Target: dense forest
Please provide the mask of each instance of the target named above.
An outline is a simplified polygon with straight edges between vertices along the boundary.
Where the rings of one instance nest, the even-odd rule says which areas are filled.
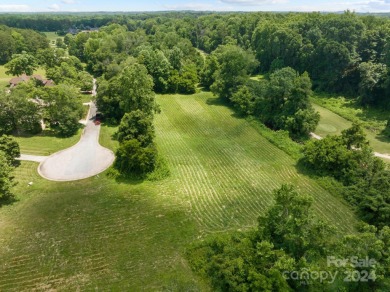
[[[349,291],[389,290],[390,194],[390,173],[384,162],[374,156],[360,125],[355,124],[339,136],[332,136],[316,141],[310,141],[309,136],[318,124],[320,117],[309,101],[313,91],[343,94],[355,99],[361,107],[390,108],[390,22],[388,18],[369,15],[363,16],[347,11],[341,14],[299,13],[185,13],[69,15],[0,15],[0,22],[8,26],[0,26],[0,62],[17,75],[31,72],[31,67],[44,66],[48,77],[58,85],[52,88],[28,84],[0,96],[1,134],[10,134],[16,131],[35,132],[42,115],[51,123],[58,134],[66,136],[75,133],[78,129],[69,126],[80,117],[80,109],[74,102],[78,89],[90,90],[93,75],[98,83],[97,105],[107,123],[119,126],[115,136],[120,145],[116,154],[115,168],[120,174],[142,176],[155,170],[160,160],[155,141],[153,118],[160,111],[153,94],[177,93],[190,94],[200,90],[211,91],[223,104],[234,107],[238,114],[244,117],[251,116],[273,130],[284,131],[300,145],[304,144],[298,166],[305,171],[331,181],[338,194],[347,200],[363,222],[355,234],[339,236],[333,227],[313,217],[311,210],[312,198],[300,195],[292,186],[286,185],[275,191],[275,203],[264,217],[259,218],[259,228],[245,233],[218,236],[193,246],[187,253],[194,270],[209,278],[214,287],[222,291],[288,291],[292,289],[308,291],[342,289]],[[330,253],[344,259],[355,253],[359,258],[376,257],[377,265],[369,267],[366,275],[377,281],[346,282],[342,279],[351,271],[344,267],[328,269],[324,256]],[[285,278],[282,271],[311,271],[319,268],[340,274],[334,282],[315,281],[310,285]],[[64,35],[64,45],[51,49],[44,35],[30,30],[55,31]],[[49,105],[44,111],[36,104],[26,103],[21,96],[26,93],[32,98],[38,97]],[[96,27],[100,29],[72,34],[69,29],[76,28],[82,30]],[[66,109],[59,118],[59,108]],[[22,119],[27,114],[33,118],[28,120]],[[261,79],[250,78],[261,74]]]
[[[167,43],[174,41],[174,37],[189,40],[193,47],[210,53],[222,45],[236,45],[253,53],[261,64],[254,71],[267,72],[289,66],[301,73],[307,71],[313,81],[314,89],[336,92],[359,96],[363,105],[371,104],[388,105],[389,101],[383,97],[389,95],[388,67],[389,62],[388,51],[389,19],[385,17],[376,17],[372,15],[361,16],[350,12],[342,14],[328,14],[312,13],[308,14],[236,13],[215,14],[205,13],[172,13],[144,14],[140,13],[126,14],[111,14],[85,15],[81,14],[61,15],[18,15],[6,14],[0,15],[0,23],[13,27],[35,29],[39,31],[57,31],[66,32],[73,28],[84,29],[98,27],[112,23],[123,25],[128,32],[143,33],[159,42],[160,38],[169,33],[170,40],[166,39]],[[117,47],[117,52],[122,49]]]

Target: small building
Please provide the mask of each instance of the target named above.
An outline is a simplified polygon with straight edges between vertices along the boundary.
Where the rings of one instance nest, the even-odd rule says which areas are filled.
[[[23,74],[20,76],[12,78],[9,82],[10,88],[12,88],[23,82],[26,82],[32,79],[34,79],[38,80],[42,82],[43,86],[54,86],[55,84],[53,80],[49,79],[45,79],[41,76],[39,75],[35,75],[29,76],[25,74]]]

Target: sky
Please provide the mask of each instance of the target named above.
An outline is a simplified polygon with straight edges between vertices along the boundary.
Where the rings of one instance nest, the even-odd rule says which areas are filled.
[[[158,0],[75,0],[0,0],[0,12],[72,12],[95,11],[157,11],[180,10],[215,11],[329,11],[344,11],[348,9],[352,11],[361,12],[390,12],[390,0],[347,0],[343,1],[327,0],[250,0],[189,0],[185,1],[173,0],[164,1]]]

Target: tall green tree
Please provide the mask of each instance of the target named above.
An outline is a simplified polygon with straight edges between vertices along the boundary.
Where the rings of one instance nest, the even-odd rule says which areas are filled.
[[[81,119],[83,111],[82,104],[80,101],[78,89],[72,86],[64,84],[62,84],[55,86],[46,88],[41,92],[41,97],[47,105],[45,108],[46,120],[59,136],[71,136],[75,134],[80,127],[79,120]]]
[[[3,135],[1,136],[0,137],[0,151],[2,151],[9,165],[14,165],[16,161],[16,160],[20,155],[20,148],[18,143],[11,136]]]
[[[152,143],[145,147],[142,147],[141,142],[135,139],[127,140],[121,143],[116,153],[116,158],[114,163],[114,167],[119,170],[121,174],[130,175],[140,175],[142,176],[154,170],[156,164],[157,154],[157,150],[154,144]]]
[[[19,76],[23,74],[29,75],[29,76],[33,74],[34,70],[38,69],[38,64],[36,58],[32,55],[25,52],[24,52],[20,54],[14,54],[9,62],[5,64],[5,68],[7,69],[6,74]]]
[[[115,135],[118,141],[121,143],[126,142],[124,141],[135,139],[139,141],[142,147],[145,147],[153,142],[154,136],[153,116],[144,112],[140,110],[136,110],[125,114],[122,119],[120,124],[118,130]]]
[[[290,255],[298,261],[303,257],[319,257],[325,255],[329,235],[333,230],[323,222],[319,221],[313,217],[311,210],[313,198],[307,195],[299,194],[292,185],[282,185],[280,189],[274,190],[275,202],[274,206],[270,208],[265,216],[259,218],[259,231],[261,238],[270,240],[276,247],[284,250]]]
[[[230,45],[219,47],[215,54],[219,64],[218,69],[215,73],[215,80],[210,88],[213,93],[222,99],[229,101],[233,94],[233,93],[237,91],[239,86],[244,84],[248,78],[248,74],[254,71],[258,64],[254,56],[250,53],[236,46]]]
[[[118,90],[121,98],[120,103],[120,107],[126,112],[128,112],[136,110],[140,110],[148,114],[152,113],[155,108],[153,88],[153,81],[150,75],[149,75],[145,66],[134,62],[124,69],[118,79],[120,84]]]
[[[271,74],[267,89],[266,97],[268,101],[261,110],[261,116],[264,122],[273,129],[281,129],[288,130],[292,138],[297,139],[307,138],[310,132],[314,131],[319,121],[320,116],[313,108],[309,100],[311,93],[311,80],[306,72],[300,75],[290,67],[286,67],[276,71]]]
[[[10,94],[0,94],[0,134],[10,134],[14,132],[36,134],[42,130],[40,122],[42,118],[41,106],[38,100],[32,99],[32,92],[28,89],[29,85],[27,84],[20,84],[17,88],[13,89]]]
[[[2,204],[1,203],[11,199],[15,196],[14,195],[12,191],[13,184],[14,186],[13,180],[13,176],[12,178],[11,172],[13,168],[11,166],[8,162],[6,155],[3,151],[0,151],[0,205]]]

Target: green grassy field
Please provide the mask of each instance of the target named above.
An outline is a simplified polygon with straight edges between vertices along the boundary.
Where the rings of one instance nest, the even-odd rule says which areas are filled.
[[[171,176],[165,180],[154,182],[130,182],[117,181],[104,174],[80,181],[61,183],[46,181],[36,174],[37,163],[24,162],[15,170],[15,176],[19,184],[14,188],[19,200],[12,205],[2,206],[0,213],[0,291],[51,290],[171,291],[206,291],[210,290],[190,269],[183,255],[188,244],[214,232],[242,229],[256,225],[256,219],[273,203],[272,190],[287,182],[296,184],[301,192],[313,195],[315,199],[315,211],[321,218],[331,221],[338,226],[340,231],[352,231],[356,220],[350,209],[341,201],[322,189],[312,180],[298,173],[291,158],[266,140],[246,120],[235,117],[233,111],[220,104],[208,92],[190,96],[172,95],[157,96],[157,100],[163,112],[157,115],[155,123],[158,147],[170,167]],[[100,143],[114,150],[118,144],[110,139],[116,128],[103,126],[101,133]]]
[[[56,47],[56,40],[59,38],[64,39],[64,37],[63,36],[59,36],[56,32],[44,32],[44,33],[48,39],[50,43],[50,46],[55,47]]]
[[[320,113],[321,117],[320,121],[315,133],[321,136],[332,135],[337,135],[341,134],[341,131],[346,129],[352,125],[352,122],[344,118],[330,110],[326,108],[315,103],[312,103],[316,111]],[[390,154],[390,140],[380,136],[377,131],[365,129],[366,134],[371,146],[373,147],[374,151],[385,154]]]
[[[9,80],[13,78],[14,76],[7,75],[5,72],[8,70],[3,66],[5,65],[0,65],[0,88],[4,88],[9,85]],[[40,75],[45,78],[46,76],[46,72],[43,68],[39,68],[33,73]]]
[[[75,144],[79,141],[82,128],[78,132],[78,133],[68,138],[60,138],[55,136],[49,131],[43,131],[41,134],[35,135],[14,136],[15,139],[19,144],[21,151],[21,153],[25,154],[36,155],[41,155],[45,156],[50,155],[58,151],[69,147]]]
[[[268,208],[273,201],[271,194],[272,190],[279,187],[283,183],[292,183],[298,186],[301,192],[312,194],[316,198],[315,207],[318,214],[325,219],[333,221],[342,228],[350,229],[353,218],[345,206],[309,179],[297,173],[294,161],[285,153],[274,146],[264,138],[245,120],[236,118],[231,110],[222,105],[218,105],[217,100],[209,93],[202,93],[195,96],[161,96],[157,99],[163,110],[161,114],[156,116],[157,142],[172,168],[173,179],[172,183],[187,205],[192,208],[192,213],[203,231],[214,231],[253,226],[258,216]]]

